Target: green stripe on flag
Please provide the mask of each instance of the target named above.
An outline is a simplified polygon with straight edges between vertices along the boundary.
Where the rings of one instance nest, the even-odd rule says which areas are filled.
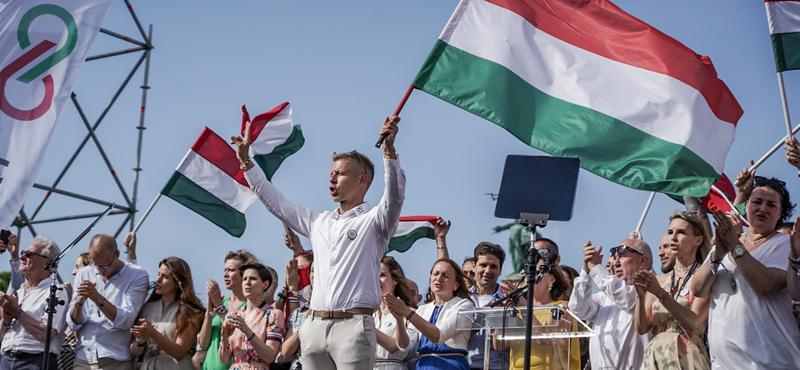
[[[229,205],[216,197],[206,190],[196,184],[179,172],[175,172],[162,190],[161,193],[195,212],[226,231],[232,236],[239,237],[243,234],[246,226],[245,216]]]
[[[674,195],[705,196],[718,175],[710,165],[684,146],[665,141],[650,135],[621,121],[591,109],[552,97],[537,89],[503,66],[472,55],[439,40],[414,81],[416,87],[502,127],[525,143],[555,156],[579,157],[583,168],[611,181],[636,189],[661,192]]]
[[[791,70],[796,70],[800,69],[800,33],[783,33],[781,34],[772,34],[771,36],[777,71],[780,72]]]
[[[392,251],[396,251],[402,253],[406,251],[419,239],[423,238],[434,239],[435,237],[435,233],[433,228],[425,227],[420,227],[404,235],[392,237],[386,251],[387,254]]]
[[[275,147],[271,153],[258,155],[254,155],[253,159],[256,162],[266,175],[267,179],[271,181],[274,174],[283,161],[289,156],[297,152],[304,144],[304,139],[300,125],[294,125],[290,135],[285,142]]]

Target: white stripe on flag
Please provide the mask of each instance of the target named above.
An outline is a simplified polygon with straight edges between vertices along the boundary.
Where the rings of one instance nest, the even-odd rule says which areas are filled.
[[[254,140],[250,148],[251,155],[267,154],[271,153],[278,146],[284,143],[288,139],[292,132],[293,127],[292,122],[292,110],[291,105],[287,105],[282,111],[268,122],[264,128]]]
[[[398,222],[398,225],[395,231],[394,236],[400,236],[405,235],[411,232],[416,229],[424,227],[428,228],[433,229],[433,225],[429,222],[425,221],[410,221],[408,222],[404,221],[402,222]]]
[[[226,203],[243,214],[251,204],[257,200],[257,195],[248,188],[237,182],[226,173],[195,152],[190,150],[179,165],[177,171],[182,174],[194,183],[210,193],[220,200]]]
[[[605,58],[568,43],[539,30],[515,13],[484,1],[466,1],[458,26],[445,28],[440,38],[449,44],[471,54],[504,66],[538,89],[551,96],[601,112],[663,140],[687,147],[707,162],[718,172],[722,172],[727,151],[733,140],[735,131],[734,125],[720,120],[713,112],[700,92],[685,83],[670,76],[646,70]]]
[[[784,33],[791,33],[800,32],[800,2],[792,1],[788,1],[784,2],[765,2],[770,32],[771,34]]]

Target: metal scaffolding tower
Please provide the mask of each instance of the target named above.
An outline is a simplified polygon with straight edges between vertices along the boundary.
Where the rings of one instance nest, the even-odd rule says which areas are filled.
[[[92,123],[87,116],[77,95],[73,92],[71,100],[87,133],[52,183],[48,184],[35,183],[32,187],[45,192],[43,197],[30,215],[23,207],[13,224],[17,229],[18,236],[24,228],[28,230],[33,236],[37,235],[35,226],[41,224],[96,217],[103,212],[72,214],[48,218],[40,217],[51,196],[55,194],[106,207],[113,202],[59,188],[59,184],[72,167],[76,159],[90,141],[95,145],[106,167],[125,203],[115,205],[110,215],[125,215],[114,236],[118,237],[127,224],[129,231],[133,229],[138,197],[143,135],[145,128],[145,120],[147,97],[149,86],[150,55],[153,49],[152,38],[153,25],[149,25],[147,33],[141,23],[129,0],[124,0],[127,11],[139,32],[140,39],[123,35],[102,27],[98,32],[131,44],[129,48],[87,57],[86,62],[94,61],[134,53],[142,53],[134,65],[97,118]],[[132,79],[144,64],[143,81],[141,87],[141,103],[137,128],[138,132],[133,184],[129,190],[124,186],[96,133],[97,130]]]

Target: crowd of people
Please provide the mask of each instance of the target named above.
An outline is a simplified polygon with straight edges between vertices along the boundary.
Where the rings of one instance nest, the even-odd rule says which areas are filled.
[[[87,251],[76,258],[73,282],[60,285],[52,324],[49,369],[202,369],[206,370],[327,369],[484,369],[522,369],[526,359],[534,369],[800,369],[800,220],[789,222],[793,208],[785,182],[743,170],[736,179],[737,201],[745,205],[745,214],[710,212],[688,199],[689,210],[672,213],[657,249],[662,274],[655,274],[652,248],[635,231],[607,251],[589,241],[584,246],[580,272],[561,264],[558,242],[542,237],[533,241],[540,278],[532,284],[501,280],[506,254],[501,246],[481,241],[460,265],[450,258],[446,241],[451,222],[440,218],[434,226],[437,249],[424,298],[417,283],[408,278],[399,262],[384,252],[398,222],[404,198],[405,178],[394,149],[398,117],[389,117],[382,126],[385,188],[380,202],[370,209],[363,200],[375,174],[374,164],[360,152],[335,153],[328,188],[338,208],[331,211],[313,212],[284,198],[249,158],[249,136],[232,138],[248,183],[268,210],[287,226],[283,241],[295,254],[283,267],[283,277],[246,250],[229,251],[222,262],[224,293],[216,280],[208,281],[205,303],[196,294],[190,266],[180,256],[161,259],[153,285],[146,270],[136,264],[136,234],[124,238],[128,259],[123,261],[115,238],[101,233],[92,237]],[[10,252],[12,276],[8,291],[1,295],[0,369],[43,369],[47,298],[52,283],[46,264],[60,253],[55,241],[39,235],[22,251],[14,234],[0,248]],[[586,343],[573,338],[536,339],[527,359],[523,340],[507,335],[502,329],[487,330],[476,325],[476,316],[464,312],[497,305],[525,307],[527,288],[535,306],[556,307],[571,315],[547,311],[533,313],[535,326],[563,332],[575,331],[580,321],[589,323],[595,334]],[[788,162],[800,171],[800,146],[793,139],[786,144]],[[310,239],[311,249],[305,250],[297,233]]]

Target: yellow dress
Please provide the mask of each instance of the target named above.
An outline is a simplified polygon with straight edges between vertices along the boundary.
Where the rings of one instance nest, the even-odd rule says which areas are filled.
[[[577,339],[558,339],[532,340],[531,359],[531,369],[536,370],[580,370],[580,350],[579,340]],[[515,341],[510,345],[509,370],[522,370],[524,367],[524,341]],[[537,321],[546,325],[553,320],[549,310],[539,310],[534,314]],[[566,307],[567,301],[553,301],[551,305],[559,305]],[[577,330],[577,323],[572,322],[572,330]]]

